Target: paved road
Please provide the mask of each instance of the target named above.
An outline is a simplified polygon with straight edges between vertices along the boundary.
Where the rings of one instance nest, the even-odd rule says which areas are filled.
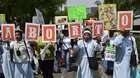
[[[76,78],[76,71],[77,69],[76,68],[78,67],[74,67],[78,65],[74,64],[74,66],[72,66],[72,71],[68,73],[66,72],[64,68],[61,68],[61,73],[54,73],[54,78]],[[99,67],[98,71],[95,71],[94,74],[94,78],[112,78],[112,76],[109,76],[104,73],[105,72],[105,68],[103,66],[103,61],[99,61],[100,64]],[[36,78],[44,78],[40,75],[36,75]],[[98,58],[101,58],[100,53],[97,53]]]
[[[61,68],[62,73],[54,73],[54,78],[76,78],[76,72],[74,71],[66,73],[68,72],[64,71],[66,70],[62,68],[62,70]],[[95,73],[94,71],[94,78],[101,78],[99,73],[98,72],[97,70]],[[36,78],[43,78],[42,75],[36,75]]]

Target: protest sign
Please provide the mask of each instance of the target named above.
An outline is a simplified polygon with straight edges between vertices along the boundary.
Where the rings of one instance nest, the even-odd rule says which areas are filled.
[[[6,18],[5,14],[0,14],[0,19],[4,20],[3,21],[3,23],[6,23]]]
[[[110,61],[115,61],[116,48],[115,46],[114,48],[112,44],[108,44],[105,51],[105,60]]]
[[[116,12],[117,11],[116,8],[116,4],[103,4],[105,5],[101,5],[98,7],[99,15],[99,20],[104,20],[104,29],[107,30],[117,30],[117,25]]]
[[[92,26],[93,22],[93,20],[85,20],[85,26]]]
[[[68,9],[68,16],[69,20],[79,20],[86,19],[87,18],[86,7],[87,6],[69,6]]]
[[[68,17],[66,16],[55,16],[55,24],[60,24],[69,22],[68,21]]]
[[[118,11],[118,30],[126,28],[124,29],[128,30],[132,30],[133,28],[133,11]]]
[[[104,26],[104,22],[102,21],[93,21],[93,25],[92,29],[93,33],[93,36],[99,37],[103,35]]]
[[[15,24],[2,24],[1,26],[2,36],[2,40],[11,40],[9,41],[15,40]]]
[[[42,41],[45,42],[56,42],[56,25],[42,25]]]
[[[97,20],[97,18],[90,18],[90,20]]]
[[[25,40],[30,41],[38,41],[39,39],[40,25],[40,24],[26,23],[25,34]]]
[[[81,38],[82,36],[82,32],[81,23],[80,22],[77,22],[73,23],[69,23],[69,36],[72,38],[78,37]]]

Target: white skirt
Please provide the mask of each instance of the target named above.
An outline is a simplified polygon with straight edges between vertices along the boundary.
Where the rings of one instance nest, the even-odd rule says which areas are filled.
[[[15,72],[14,76],[16,76],[13,78],[34,78],[33,71],[30,63],[28,62],[25,62],[21,63],[15,63]]]
[[[78,62],[78,66],[77,77],[75,78],[94,78],[94,76],[93,69],[92,71],[89,67],[89,63],[87,57],[82,57],[82,59],[79,59]]]
[[[14,78],[14,66],[13,62],[10,61],[10,53],[8,52],[4,52],[2,58],[3,58],[2,62],[3,60],[2,65],[2,67],[5,78]]]

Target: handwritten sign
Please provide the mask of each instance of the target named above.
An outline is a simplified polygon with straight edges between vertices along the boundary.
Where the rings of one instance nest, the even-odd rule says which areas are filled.
[[[77,20],[86,19],[87,16],[86,11],[86,6],[69,6],[68,9],[68,16],[69,20]]]

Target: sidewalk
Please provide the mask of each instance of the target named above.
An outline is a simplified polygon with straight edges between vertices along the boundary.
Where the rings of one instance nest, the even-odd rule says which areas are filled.
[[[109,76],[105,74],[105,69],[100,63],[98,71],[101,77],[102,78],[114,78],[111,76]]]
[[[103,61],[101,59],[101,55],[100,54],[102,53],[98,52],[97,54],[97,58],[99,58],[99,67],[98,71],[100,75],[101,78],[114,78],[112,76],[108,76],[105,72],[106,69],[105,69],[103,65]]]

